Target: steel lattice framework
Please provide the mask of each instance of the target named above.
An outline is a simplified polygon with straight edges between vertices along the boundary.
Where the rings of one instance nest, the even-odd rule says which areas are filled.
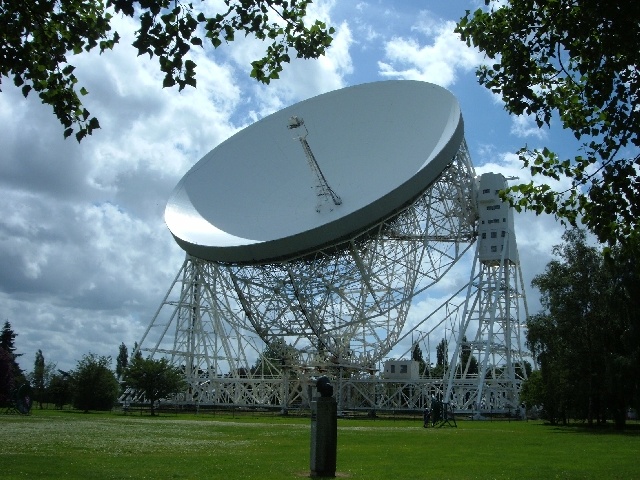
[[[477,254],[475,264],[481,269],[469,285],[476,290],[469,292],[463,320],[460,326],[452,363],[449,373],[445,398],[454,404],[458,411],[473,412],[516,412],[519,407],[519,392],[521,384],[526,378],[522,347],[522,333],[526,316],[526,301],[521,271],[518,263],[504,262],[493,264],[480,262]],[[476,361],[477,368],[472,367]]]
[[[241,307],[241,314],[255,331],[267,344],[275,338],[284,338],[304,349],[311,364],[335,363],[372,369],[394,346],[404,326],[406,317],[413,298],[437,282],[470,246],[474,237],[473,172],[465,145],[449,167],[423,195],[395,215],[382,221],[352,238],[309,255],[275,264],[259,265],[218,265],[216,274],[220,283],[233,287],[223,294],[237,299]]]
[[[436,85],[410,81],[387,81],[350,87],[310,98],[268,116],[227,139],[197,162],[177,184],[165,207],[165,220],[173,237],[188,255],[137,348],[154,356],[164,356],[183,369],[189,387],[174,400],[192,405],[277,406],[283,409],[308,406],[315,377],[321,374],[332,376],[340,409],[417,409],[435,400],[466,410],[499,409],[503,411],[516,407],[522,372],[520,301],[524,298],[515,238],[512,209],[498,197],[507,182],[502,175],[486,173],[477,178],[468,154],[459,104],[451,93]],[[475,243],[477,250],[470,282],[420,320],[413,305],[431,305],[438,291],[434,287]],[[412,357],[418,343],[444,333],[445,345],[457,345],[452,357],[432,370]],[[406,348],[411,337],[411,349],[398,357],[398,350]]]
[[[444,401],[451,402],[459,411],[476,412],[515,412],[519,407],[519,392],[521,383],[526,379],[521,336],[528,314],[514,228],[513,211],[499,200],[499,192],[507,187],[507,182],[500,174],[484,174],[479,181],[479,238],[462,316],[455,340],[456,347],[452,358]]]
[[[220,378],[253,378],[257,373],[250,371],[251,361],[261,354],[261,341],[268,344],[279,338],[303,353],[300,359],[307,368],[338,366],[359,371],[374,369],[396,344],[401,335],[412,300],[440,280],[472,245],[476,234],[475,175],[464,141],[459,150],[437,181],[426,189],[422,195],[400,211],[352,237],[313,253],[278,263],[254,265],[228,264],[201,260],[188,255],[140,343],[141,349],[155,355],[169,355],[174,364],[183,366],[190,387],[183,400],[217,402],[221,393]],[[277,364],[288,361],[273,359]]]
[[[313,253],[280,262],[264,264],[232,264],[202,260],[188,255],[140,343],[140,349],[154,355],[165,355],[184,369],[189,388],[173,401],[196,405],[213,405],[277,407],[283,410],[309,407],[314,376],[320,373],[333,376],[340,409],[372,410],[425,408],[433,397],[453,405],[458,412],[508,412],[517,410],[519,389],[524,376],[520,335],[527,313],[511,211],[500,203],[497,192],[507,184],[503,176],[488,173],[476,179],[465,143],[439,179],[402,210],[362,232]],[[378,366],[398,343],[411,335],[414,346],[445,324],[449,344],[456,344],[445,378],[420,377],[402,380],[376,375]],[[406,330],[405,323],[412,302],[442,278],[477,239],[476,253],[469,283],[421,321]],[[288,351],[277,358],[265,357],[265,345],[286,344]]]

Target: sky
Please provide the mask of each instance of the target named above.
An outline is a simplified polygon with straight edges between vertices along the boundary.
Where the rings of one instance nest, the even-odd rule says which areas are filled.
[[[8,320],[17,336],[15,343],[19,364],[27,372],[32,371],[36,351],[41,348],[46,361],[68,371],[87,353],[116,357],[123,341],[131,353],[134,343],[140,340],[185,257],[164,223],[164,207],[173,188],[192,165],[227,137],[268,114],[315,95],[356,84],[393,79],[423,80],[449,89],[459,100],[465,124],[465,134],[476,173],[494,172],[528,181],[531,177],[518,161],[515,152],[522,147],[549,147],[560,152],[574,147],[570,137],[558,127],[538,130],[531,118],[509,116],[499,98],[477,83],[475,70],[487,58],[461,41],[452,30],[466,10],[474,10],[485,2],[454,0],[446,2],[317,0],[309,10],[309,18],[319,18],[336,28],[333,44],[324,57],[316,60],[292,60],[278,79],[266,87],[249,78],[250,62],[261,56],[262,43],[249,38],[214,48],[195,49],[192,57],[197,64],[197,89],[164,89],[157,60],[138,56],[131,45],[136,26],[133,20],[116,16],[113,25],[123,38],[113,51],[100,55],[96,52],[71,57],[80,83],[90,92],[83,100],[91,113],[99,118],[101,128],[78,144],[73,138],[63,139],[63,129],[49,107],[41,105],[36,94],[26,98],[3,77],[0,104],[0,321]],[[539,292],[530,286],[531,279],[542,271],[551,257],[552,246],[560,243],[564,227],[551,217],[524,213],[515,215],[517,239],[530,314],[540,310]],[[443,289],[457,290],[470,273],[470,260],[457,264],[451,281],[443,281]]]

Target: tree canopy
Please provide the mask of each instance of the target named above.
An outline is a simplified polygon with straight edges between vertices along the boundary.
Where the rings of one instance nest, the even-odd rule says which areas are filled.
[[[12,366],[12,357],[7,351],[0,347],[0,406],[4,406],[10,399],[15,386],[15,381]]]
[[[121,378],[124,372],[128,365],[129,361],[128,354],[128,350],[125,344],[121,343],[119,347],[119,351],[118,355],[116,359],[116,377]]]
[[[637,219],[640,215],[640,161],[639,150],[640,100],[638,96],[640,51],[637,46],[640,38],[640,2],[603,2],[596,0],[514,0],[510,1],[484,0],[488,8],[469,12],[459,22],[456,30],[464,40],[486,54],[491,64],[480,67],[477,72],[480,83],[501,96],[509,113],[533,115],[539,127],[558,121],[582,143],[581,151],[572,158],[561,158],[548,148],[536,149],[522,148],[519,152],[520,159],[533,175],[541,175],[554,179],[569,178],[571,187],[563,191],[555,191],[547,184],[535,185],[531,182],[509,188],[510,199],[517,209],[527,209],[554,214],[575,226],[580,221],[603,241],[615,244],[640,235]]]
[[[41,410],[43,407],[43,403],[47,396],[47,391],[51,381],[56,365],[51,363],[45,363],[44,354],[40,348],[36,353],[34,363],[34,368],[29,377],[33,390],[34,400],[38,402]]]
[[[74,133],[78,142],[99,127],[99,120],[84,107],[81,98],[88,93],[76,77],[72,56],[97,49],[102,53],[115,47],[121,36],[111,28],[114,14],[134,18],[140,23],[133,44],[139,54],[158,58],[160,70],[164,74],[163,87],[196,87],[196,64],[190,57],[191,47],[201,47],[207,42],[215,48],[233,41],[236,35],[252,36],[267,43],[264,56],[251,62],[251,77],[265,84],[278,77],[285,63],[290,62],[290,49],[299,58],[315,58],[323,54],[331,42],[334,30],[318,20],[309,26],[305,22],[309,0],[226,0],[221,2],[166,0],[54,0],[45,2],[0,2],[0,24],[3,32],[0,36],[0,86],[3,77],[11,79],[25,97],[34,90],[43,103],[51,106],[54,113],[64,127],[65,138]]]
[[[460,361],[457,367],[459,371],[458,373],[462,373],[470,375],[478,374],[479,370],[478,362],[476,358],[472,354],[472,349],[465,335],[462,339],[462,343],[460,351]]]
[[[146,400],[150,402],[151,406],[151,414],[154,415],[156,401],[184,390],[186,386],[183,373],[181,369],[170,364],[166,358],[155,359],[136,356],[124,371],[124,380],[127,386],[143,393]]]
[[[17,335],[13,330],[11,324],[7,319],[4,324],[1,332],[0,333],[0,348],[2,348],[9,353],[16,357],[22,354],[15,354],[16,347],[15,346],[15,339]]]
[[[19,358],[23,354],[16,353],[15,340],[17,335],[12,328],[11,324],[8,320],[6,320],[0,333],[0,351],[5,352],[0,359],[2,363],[2,370],[6,372],[6,385],[11,385],[11,388],[17,388],[21,385],[26,382],[26,378],[17,361],[18,356]]]
[[[630,253],[619,248],[607,257],[595,247],[587,245],[584,231],[573,229],[564,234],[564,244],[554,247],[555,259],[550,262],[543,273],[535,277],[532,284],[540,290],[543,311],[528,319],[527,343],[540,367],[541,378],[536,378],[537,385],[530,387],[529,394],[536,393],[538,402],[543,404],[546,417],[552,422],[565,421],[570,417],[587,420],[590,424],[602,422],[613,416],[618,427],[624,426],[626,409],[638,401],[638,384],[640,352],[640,324],[637,309],[639,299],[631,297],[637,293],[640,269],[628,263]]]
[[[75,408],[87,412],[90,410],[110,410],[113,406],[118,397],[120,388],[118,382],[110,368],[111,361],[111,357],[99,356],[90,353],[84,356],[78,363],[76,369],[72,372],[71,377],[73,388],[73,404]]]
[[[49,401],[53,402],[57,408],[62,409],[67,404],[72,401],[73,395],[72,381],[67,373],[58,369],[58,373],[53,373],[47,389],[47,397]]]
[[[415,342],[412,352],[412,360],[417,361],[419,368],[419,374],[422,375],[429,374],[430,366],[426,364],[421,347],[420,348],[419,343]]]
[[[430,370],[430,376],[436,378],[443,378],[446,374],[447,370],[449,366],[448,355],[448,341],[443,337],[436,347],[436,363],[435,367]]]
[[[288,344],[281,338],[275,338],[265,346],[265,350],[261,352],[252,370],[255,376],[279,376],[284,368],[294,366],[300,363],[300,352],[293,346]]]

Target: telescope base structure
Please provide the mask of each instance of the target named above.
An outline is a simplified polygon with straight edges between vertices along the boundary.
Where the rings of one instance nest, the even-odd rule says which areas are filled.
[[[457,410],[481,415],[485,413],[513,413],[520,409],[519,394],[522,384],[527,379],[527,370],[522,349],[522,337],[526,307],[521,273],[518,264],[487,265],[480,262],[480,272],[473,281],[477,288],[468,299],[463,320],[455,340],[455,348],[449,370],[445,398],[455,406]]]
[[[283,377],[238,379],[222,378],[209,382],[210,388],[194,398],[181,393],[171,398],[161,400],[159,407],[192,411],[206,411],[212,409],[238,409],[275,412],[284,415],[308,415],[312,406],[315,378],[321,374],[317,371],[315,375],[292,375],[288,380]],[[370,378],[344,378],[334,393],[336,399],[339,416],[354,416],[373,417],[379,415],[408,415],[418,417],[422,416],[424,408],[431,408],[433,399],[445,398],[447,385],[446,379],[426,378],[409,381],[401,381],[372,377]],[[450,402],[450,408],[457,418],[464,416],[471,418],[494,416],[509,416],[513,418],[523,418],[520,409],[511,407],[502,402],[478,411],[473,404],[466,407]],[[453,386],[456,391],[466,388],[473,392],[477,384],[464,384],[457,379]],[[126,402],[133,403],[145,400],[134,398],[130,392]]]
[[[169,401],[186,406],[205,406],[271,408],[286,413],[291,409],[309,409],[314,376],[329,375],[334,383],[339,411],[412,411],[426,408],[433,399],[450,404],[456,413],[513,413],[517,410],[520,385],[524,378],[520,333],[527,304],[521,307],[524,295],[511,218],[494,223],[495,198],[482,200],[483,182],[477,185],[464,147],[440,179],[401,212],[353,238],[312,254],[274,264],[240,265],[201,260],[188,255],[140,343],[140,350],[154,356],[165,356],[184,369],[189,388]],[[457,345],[444,378],[429,378],[424,371],[416,378],[399,381],[378,375],[381,363],[398,343],[411,335],[412,349],[447,322],[447,344]],[[471,246],[474,236],[479,235],[471,278],[462,301],[456,295],[427,317],[405,330],[405,321],[412,302],[444,276]],[[483,219],[482,209],[492,213],[475,228],[476,215]],[[480,199],[476,205],[476,190]]]
[[[373,371],[398,342],[413,300],[439,281],[471,247],[475,234],[475,179],[464,141],[451,163],[424,193],[400,211],[352,237],[303,256],[268,264],[232,264],[202,260],[188,255],[140,343],[140,351],[169,357],[174,365],[184,368],[189,387],[183,401],[218,402],[221,389],[210,386],[221,379],[251,379],[283,372],[291,367],[301,365],[310,370],[341,366],[353,371]]]

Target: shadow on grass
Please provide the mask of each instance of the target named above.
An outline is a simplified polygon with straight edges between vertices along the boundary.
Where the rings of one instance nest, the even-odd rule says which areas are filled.
[[[616,435],[623,436],[640,437],[640,423],[635,421],[632,423],[626,423],[624,430],[616,429],[614,423],[609,423],[593,425],[589,425],[585,422],[575,422],[564,425],[545,423],[540,424],[541,427],[552,429],[556,433],[575,433],[591,435]]]

